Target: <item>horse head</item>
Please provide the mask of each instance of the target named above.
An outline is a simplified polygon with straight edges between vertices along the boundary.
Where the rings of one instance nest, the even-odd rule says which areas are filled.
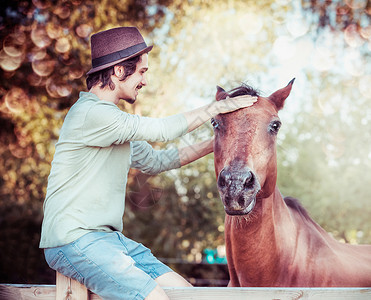
[[[253,106],[226,114],[219,114],[212,121],[215,135],[214,150],[215,169],[217,176],[217,185],[226,213],[230,215],[246,215],[252,211],[259,200],[267,197],[272,194],[276,186],[277,172],[276,147],[276,137],[281,125],[278,115],[278,111],[283,108],[285,99],[289,96],[294,80],[294,78],[287,86],[274,92],[268,97],[260,97],[257,91],[247,85],[243,85],[228,92],[221,88],[217,88],[216,100],[221,102],[224,98],[245,95],[258,96],[258,100]]]

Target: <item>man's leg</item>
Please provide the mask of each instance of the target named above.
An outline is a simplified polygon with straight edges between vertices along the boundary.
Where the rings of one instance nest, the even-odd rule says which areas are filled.
[[[155,280],[160,286],[165,287],[192,287],[192,285],[180,275],[178,273],[174,272],[168,272],[156,278]]]
[[[156,278],[155,280],[159,285],[144,299],[147,300],[168,300],[169,298],[161,287],[192,287],[192,285],[186,280],[181,276],[175,272],[168,272]]]
[[[122,242],[129,251],[129,255],[136,261],[136,266],[144,271],[151,276],[158,285],[151,291],[145,299],[150,300],[154,299],[157,300],[165,300],[169,299],[164,291],[161,287],[192,287],[192,285],[188,282],[181,276],[175,272],[167,266],[154,257],[150,250],[141,244],[134,241],[120,234],[120,238]]]
[[[121,242],[116,233],[95,232],[87,234],[70,244],[60,247],[45,249],[45,257],[50,267],[66,276],[74,279],[85,285],[89,289],[100,296],[104,299],[144,299],[155,290],[160,293],[157,299],[162,299],[167,300],[166,295],[151,276],[135,266],[135,262],[131,257],[127,255],[127,249]],[[161,298],[161,292],[163,293],[163,297]]]
[[[168,296],[166,294],[162,288],[158,285],[148,294],[148,296],[144,299],[147,300],[169,300]]]

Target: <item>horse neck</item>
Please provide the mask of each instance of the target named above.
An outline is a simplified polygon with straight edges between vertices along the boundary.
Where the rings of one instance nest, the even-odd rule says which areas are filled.
[[[267,198],[257,200],[257,204],[252,215],[247,218],[241,217],[233,217],[226,215],[226,229],[225,233],[227,250],[229,249],[229,253],[238,252],[243,251],[245,259],[252,260],[248,263],[256,263],[260,264],[265,263],[271,266],[276,264],[282,257],[282,251],[288,251],[285,249],[294,249],[290,244],[295,243],[296,229],[295,223],[284,201],[282,196],[277,187],[274,192]],[[228,257],[229,261],[235,260],[235,257]]]
[[[273,193],[268,197],[263,199],[257,199],[257,203],[251,215],[247,217],[234,217],[226,215],[226,224],[231,230],[242,233],[240,237],[241,239],[248,240],[251,244],[251,238],[265,240],[269,237],[270,241],[274,237],[281,238],[282,232],[289,234],[295,231],[295,225],[288,208],[284,201],[282,196],[277,187],[276,187]]]

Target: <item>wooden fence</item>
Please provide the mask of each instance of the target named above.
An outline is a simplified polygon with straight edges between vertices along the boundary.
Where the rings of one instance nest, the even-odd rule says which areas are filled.
[[[271,300],[318,299],[318,300],[337,299],[371,300],[371,288],[234,288],[212,287],[194,287],[192,288],[165,288],[165,291],[171,300],[204,300],[208,299],[213,300],[240,300],[244,299]],[[101,298],[87,290],[83,285],[60,274],[57,274],[56,285],[30,285],[0,284],[0,300],[35,300],[33,299],[44,300],[101,300]]]

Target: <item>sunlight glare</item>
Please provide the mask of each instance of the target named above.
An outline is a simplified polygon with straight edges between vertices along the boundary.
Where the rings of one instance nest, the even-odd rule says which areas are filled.
[[[241,29],[245,34],[254,35],[259,33],[263,27],[263,22],[261,17],[257,14],[247,13],[239,17],[238,22]]]
[[[286,26],[291,35],[296,38],[304,35],[308,32],[309,28],[309,26],[306,22],[305,24],[305,19],[300,15],[296,15],[292,17],[287,21]]]
[[[368,75],[362,76],[359,81],[359,90],[362,96],[368,99],[371,99],[371,93],[370,89],[371,81],[371,76],[369,73]]]
[[[321,46],[317,46],[314,52],[314,59],[313,64],[316,69],[320,71],[327,71],[331,69],[334,65],[335,64],[335,60],[334,55],[331,50],[325,47]]]
[[[279,60],[286,60],[290,58],[294,55],[295,51],[295,48],[292,42],[292,39],[286,36],[281,36],[276,39],[273,46],[273,52]]]
[[[350,75],[355,76],[360,76],[364,74],[365,68],[364,70],[365,62],[363,57],[358,50],[352,49],[348,49],[345,54],[344,57],[344,65],[345,69]]]

